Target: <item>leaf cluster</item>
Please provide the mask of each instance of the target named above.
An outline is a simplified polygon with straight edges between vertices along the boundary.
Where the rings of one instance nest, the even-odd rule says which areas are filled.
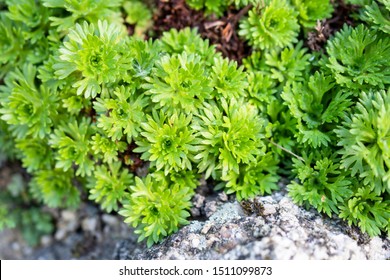
[[[51,207],[76,207],[80,202],[81,194],[87,192],[89,199],[99,203],[103,210],[120,212],[136,228],[141,240],[148,239],[148,246],[178,229],[189,215],[190,201],[203,173],[225,183],[218,186],[238,195],[239,199],[246,199],[261,193],[268,193],[277,188],[277,159],[268,154],[264,160],[257,161],[265,155],[267,148],[263,141],[266,122],[259,114],[257,108],[246,100],[248,83],[246,73],[237,64],[221,57],[206,40],[202,40],[195,30],[172,31],[165,33],[159,41],[143,41],[134,37],[129,38],[115,22],[99,21],[92,23],[85,21],[73,25],[46,62],[39,65],[27,64],[8,73],[1,89],[1,116],[16,141],[17,154],[23,165],[33,176],[29,186],[29,191],[34,199]],[[136,161],[145,164],[146,174],[137,173]],[[145,204],[151,210],[145,213]]]
[[[289,184],[288,189],[294,201],[301,205],[312,206],[330,216],[335,214],[360,228],[372,236],[389,231],[389,166],[388,141],[390,124],[389,103],[389,93],[386,89],[388,82],[388,59],[389,37],[377,28],[361,24],[355,27],[345,26],[329,40],[326,47],[327,55],[321,58],[313,73],[302,82],[295,82],[283,89],[282,97],[297,122],[297,129],[294,135],[297,142],[295,153],[305,155],[300,160],[294,159],[293,171],[298,178]]]
[[[147,24],[151,12],[139,1],[62,0],[20,1],[6,1],[6,10],[0,12],[0,45],[5,55],[0,58],[0,76],[3,80],[0,90],[0,160],[13,157],[19,160],[32,178],[20,191],[0,191],[6,203],[0,207],[0,215],[17,208],[9,201],[22,199],[23,203],[43,204],[49,207],[76,208],[84,196],[95,202],[106,212],[119,212],[149,247],[188,223],[192,198],[201,179],[212,180],[217,187],[241,200],[267,194],[277,189],[281,175],[292,180],[287,187],[292,198],[297,204],[315,208],[328,216],[337,215],[372,235],[389,232],[390,163],[389,159],[390,107],[389,74],[390,41],[385,18],[388,8],[387,1],[364,3],[361,12],[363,23],[354,27],[346,25],[328,41],[324,50],[316,53],[305,48],[303,39],[316,22],[329,17],[332,12],[331,1],[275,0],[259,1],[188,1],[189,5],[221,16],[230,4],[238,8],[251,4],[252,8],[240,24],[240,33],[254,49],[241,65],[222,57],[208,41],[201,38],[196,29],[169,30],[156,40],[142,40],[140,36]],[[24,218],[3,219],[1,227],[25,223],[29,227],[41,219],[40,233],[49,233],[48,219],[33,210]],[[141,27],[135,36],[128,36],[124,22]]]
[[[283,48],[297,42],[299,33],[301,28],[305,31],[315,27],[317,21],[325,19],[330,17],[333,11],[333,7],[331,1],[327,0],[317,0],[313,1],[299,0],[284,0],[280,1],[272,0],[255,1],[253,7],[249,12],[247,17],[240,21],[239,33],[253,48],[262,50]]]

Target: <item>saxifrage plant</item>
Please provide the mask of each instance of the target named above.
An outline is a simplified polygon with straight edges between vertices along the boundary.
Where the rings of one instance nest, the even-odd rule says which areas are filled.
[[[336,215],[373,236],[390,231],[389,143],[390,123],[389,60],[390,42],[386,17],[388,10],[387,1],[365,3],[357,16],[363,21],[355,27],[346,25],[328,41],[323,51],[313,52],[304,47],[305,37],[318,21],[331,17],[333,7],[330,1],[187,1],[190,6],[210,14],[223,15],[231,4],[237,9],[251,5],[248,15],[241,20],[238,32],[254,51],[241,65],[222,57],[208,41],[201,38],[196,29],[170,30],[157,39],[145,41],[140,38],[148,23],[150,12],[141,1],[58,1],[8,0],[0,12],[0,46],[4,55],[0,59],[2,84],[0,88],[0,161],[18,159],[31,177],[28,183],[12,183],[1,189],[0,228],[18,225],[31,232],[29,239],[36,243],[40,235],[52,231],[47,214],[37,214],[36,207],[40,202],[49,207],[74,208],[78,206],[83,193],[107,212],[119,212],[135,231],[150,246],[187,224],[191,202],[201,178],[212,179],[217,188],[242,200],[270,193],[279,188],[278,181],[283,176],[292,180],[287,187],[292,198],[297,204],[315,208],[329,216]],[[135,26],[135,36],[127,36],[124,21]],[[32,202],[33,206],[27,211],[22,209]],[[7,211],[15,214],[6,218]]]

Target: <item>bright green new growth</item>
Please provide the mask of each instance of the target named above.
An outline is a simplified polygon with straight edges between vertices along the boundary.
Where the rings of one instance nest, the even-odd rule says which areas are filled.
[[[157,104],[157,108],[171,114],[176,110],[187,112],[195,112],[202,104],[205,100],[210,99],[212,90],[206,69],[202,63],[202,59],[199,55],[183,52],[182,54],[162,57],[157,63],[150,76],[147,79],[148,83],[143,87],[147,89],[146,94],[151,96],[151,100]]]
[[[0,100],[5,108],[0,108],[1,118],[9,124],[13,134],[17,138],[22,139],[29,136],[42,139],[51,131],[51,127],[57,114],[57,104],[58,98],[53,91],[43,85],[37,87],[34,80],[36,75],[36,68],[30,64],[25,64],[22,71],[18,69],[8,75],[5,80],[5,85],[1,89],[4,93]]]
[[[67,123],[61,122],[51,135],[49,143],[56,153],[55,157],[56,161],[56,167],[67,171],[71,169],[76,164],[76,175],[85,176],[90,176],[94,168],[94,162],[91,158],[90,145],[90,139],[93,134],[93,129],[88,118],[84,118],[79,122],[74,119],[67,120]]]
[[[130,143],[140,134],[140,126],[146,119],[143,111],[148,104],[148,100],[142,95],[137,95],[134,88],[122,86],[113,90],[111,98],[98,98],[94,103],[94,108],[99,115],[97,122],[97,127],[101,129],[111,140],[111,143],[122,146],[118,141],[125,137],[127,142]]]
[[[125,62],[121,61],[122,55],[121,45],[124,41],[120,39],[125,35],[121,27],[105,22],[99,21],[97,28],[92,24],[85,22],[81,25],[77,24],[75,28],[70,30],[68,37],[69,41],[65,42],[60,49],[59,62],[53,65],[55,72],[59,79],[63,79],[75,72],[81,75],[82,79],[76,82],[73,87],[77,88],[77,94],[84,94],[85,98],[94,97],[99,93],[101,93],[103,88],[116,81],[126,70],[126,66]]]
[[[362,7],[359,16],[366,23],[354,27],[346,26],[329,39],[324,51],[315,53],[304,47],[305,37],[318,20],[329,18],[333,9],[330,1],[285,0],[187,1],[191,6],[211,14],[224,15],[230,5],[238,9],[251,4],[249,15],[242,18],[239,32],[253,48],[252,54],[243,60],[243,66],[222,57],[208,41],[201,38],[196,29],[171,30],[163,34],[160,39],[145,41],[141,39],[151,13],[142,2],[136,0],[126,1],[74,0],[13,1],[9,0],[0,13],[0,48],[4,54],[0,59],[0,76],[3,80],[0,90],[0,162],[17,158],[32,177],[28,184],[16,176],[5,190],[0,189],[0,227],[21,226],[27,230],[36,229],[27,238],[36,243],[41,235],[52,231],[47,214],[38,212],[34,205],[43,204],[50,207],[75,208],[86,195],[106,212],[119,212],[149,247],[188,223],[192,198],[201,178],[215,182],[216,188],[235,195],[238,200],[250,199],[277,190],[280,177],[293,179],[287,187],[292,198],[297,204],[315,208],[328,216],[337,215],[373,236],[390,231],[389,116],[389,72],[390,42],[387,25],[388,1],[357,1]],[[135,26],[136,36],[127,36],[124,21]]]
[[[130,224],[137,229],[135,231],[139,236],[139,241],[146,239],[148,246],[160,241],[166,236],[171,234],[176,231],[180,225],[188,224],[187,218],[190,216],[188,210],[191,205],[191,189],[187,187],[183,187],[177,184],[173,184],[153,175],[149,175],[143,179],[135,177],[135,185],[131,185],[132,194],[122,210],[118,213],[126,217],[125,222]]]
[[[242,21],[240,25],[240,30],[239,34],[245,38],[253,47],[261,49],[270,49],[280,47],[285,47],[288,45],[297,41],[297,36],[300,29],[297,18],[297,13],[293,6],[286,0],[273,0],[268,2],[265,7],[259,7],[252,9],[249,13],[248,18]]]
[[[330,17],[333,11],[333,7],[330,0],[292,0],[292,4],[295,6],[299,13],[299,20],[302,26],[307,28],[311,28],[316,25],[318,20],[326,19]]]
[[[104,165],[96,167],[94,174],[95,176],[90,178],[89,186],[91,187],[89,199],[94,200],[99,203],[100,203],[102,208],[109,213],[114,210],[114,211],[118,211],[120,205],[124,200],[126,196],[129,192],[129,186],[134,183],[133,174],[129,173],[128,170],[124,169],[121,170],[121,162],[115,162],[111,164],[108,164],[108,168]]]
[[[163,170],[165,175],[167,175],[173,171],[177,172],[181,170],[192,170],[192,165],[193,157],[196,151],[195,147],[196,141],[194,133],[189,127],[192,116],[190,115],[179,114],[175,113],[168,117],[161,111],[159,115],[155,109],[152,113],[153,117],[147,115],[148,121],[140,125],[144,131],[140,133],[144,138],[135,143],[139,146],[133,151],[142,153],[141,159],[151,161],[151,166],[156,168],[158,170]]]

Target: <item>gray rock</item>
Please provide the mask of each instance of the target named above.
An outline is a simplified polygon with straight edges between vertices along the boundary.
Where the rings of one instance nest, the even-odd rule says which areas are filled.
[[[49,235],[45,235],[41,237],[40,242],[41,246],[46,246],[46,247],[51,245],[53,242],[53,238]]]
[[[103,214],[102,216],[102,220],[105,224],[109,226],[114,227],[119,226],[117,225],[121,222],[120,221],[116,216],[107,214]]]
[[[226,193],[224,192],[220,192],[218,195],[219,200],[224,202],[228,201],[228,197]]]
[[[217,209],[217,202],[215,201],[209,201],[207,202],[206,202],[204,210],[205,210],[205,213],[206,217],[209,217],[214,214]]]
[[[294,204],[290,198],[283,192],[276,192],[271,196],[257,197],[251,212],[244,210],[238,202],[230,202],[220,203],[221,199],[217,197],[215,202],[209,200],[205,204],[206,220],[202,221],[197,220],[182,228],[178,232],[167,238],[160,244],[155,245],[148,249],[137,244],[130,240],[121,242],[116,248],[113,258],[120,259],[275,259],[314,259],[318,260],[329,259],[390,259],[390,240],[386,238],[370,238],[356,229],[350,227],[344,222],[336,218],[331,219],[318,213],[314,210],[306,210]]]
[[[84,218],[81,223],[81,226],[84,231],[95,232],[96,228],[97,230],[98,222],[98,218],[96,217],[87,217],[89,218]]]
[[[117,215],[99,214],[99,209],[86,205],[76,212],[63,210],[56,213],[57,221],[57,228],[53,235],[42,237],[40,248],[29,248],[22,240],[17,231],[4,231],[0,233],[0,258],[7,259],[165,259],[173,260],[184,259],[339,259],[390,259],[390,240],[382,237],[370,238],[354,227],[350,227],[344,222],[336,218],[332,219],[319,214],[314,210],[306,210],[294,204],[282,190],[270,196],[260,197],[249,203],[239,203],[216,194],[196,197],[193,202],[197,202],[200,216],[193,216],[190,224],[182,228],[159,244],[147,249],[145,243],[137,243],[138,236],[134,234],[133,229],[123,223],[123,218]]]

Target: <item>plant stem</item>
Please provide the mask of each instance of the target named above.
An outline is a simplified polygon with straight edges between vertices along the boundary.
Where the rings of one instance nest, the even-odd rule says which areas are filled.
[[[298,159],[303,162],[305,162],[305,160],[301,157],[289,150],[276,143],[271,140],[266,138],[267,141],[271,143],[271,144],[292,155]]]

